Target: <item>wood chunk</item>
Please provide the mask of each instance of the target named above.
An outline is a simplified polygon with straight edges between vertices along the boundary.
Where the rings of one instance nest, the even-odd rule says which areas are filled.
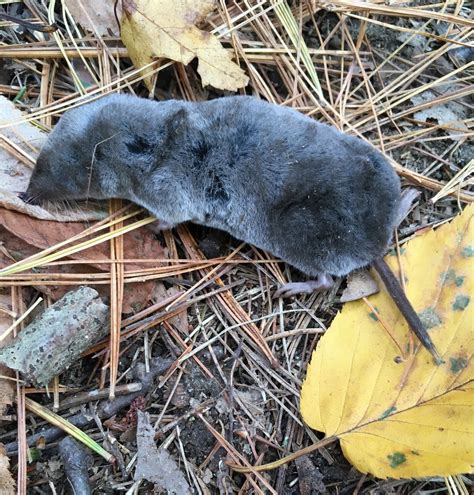
[[[88,348],[95,342],[107,334],[109,327],[109,308],[100,299],[96,290],[83,285],[76,290],[70,292],[46,310],[20,333],[16,339],[9,345],[0,350],[0,362],[12,369],[20,371],[26,382],[39,386],[47,386],[51,379],[65,370]]]

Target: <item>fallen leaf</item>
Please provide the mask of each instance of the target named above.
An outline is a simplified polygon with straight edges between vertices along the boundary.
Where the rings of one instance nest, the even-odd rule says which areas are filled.
[[[27,243],[26,241],[15,235],[0,225],[0,269],[5,268],[13,263],[31,256],[39,252],[41,250]],[[44,266],[35,268],[37,273],[100,273],[101,270],[86,264],[74,264],[70,265]],[[58,285],[35,286],[35,288],[52,299],[53,302],[63,297],[66,293],[74,288],[74,286]],[[108,297],[109,293],[109,285],[100,285],[88,284],[98,291],[101,297]]]
[[[359,270],[350,274],[347,279],[347,286],[343,292],[340,299],[341,302],[347,302],[357,300],[375,294],[379,291],[378,285],[366,270]]]
[[[152,298],[153,291],[156,281],[152,280],[148,281],[133,283],[126,283],[123,290],[122,311],[125,314],[136,313],[142,310]]]
[[[121,37],[135,66],[139,68],[143,67],[159,57],[168,58],[187,65],[196,57],[198,58],[198,72],[202,79],[202,86],[208,85],[225,90],[235,91],[246,86],[249,80],[242,69],[232,61],[231,55],[213,35],[196,27],[216,6],[215,0],[198,0],[191,2],[184,0],[122,0],[123,13],[121,21]],[[152,90],[151,78],[147,76],[144,80],[148,88]]]
[[[41,249],[45,249],[70,238],[80,233],[86,228],[86,224],[79,222],[64,223],[46,220],[39,220],[23,214],[9,210],[0,209],[0,224],[12,235],[2,238],[6,243],[5,248],[18,260],[34,254],[38,250],[32,250],[31,246]],[[124,234],[124,259],[162,259],[167,257],[167,253],[153,234],[147,228],[143,227]],[[110,264],[94,262],[94,260],[110,259],[110,247],[107,241],[90,248],[73,254],[68,259],[83,260],[85,264],[67,266],[38,267],[38,272],[69,273],[93,273],[99,270],[107,272],[110,268]],[[151,298],[155,284],[154,280],[145,282],[129,283],[125,284],[122,311],[127,314],[141,310]],[[71,286],[46,286],[38,288],[44,293],[49,295],[55,302],[73,287]],[[142,263],[138,261],[126,265],[126,270],[136,270],[160,266],[161,262],[151,263]],[[90,284],[103,296],[108,295],[109,286]],[[13,262],[0,251],[0,264],[1,268]],[[22,245],[22,240],[29,245]]]
[[[0,182],[2,190],[17,191],[25,191],[32,168],[18,161],[1,146],[0,149]],[[22,143],[28,143],[29,147],[25,148],[32,157],[36,158],[42,146],[47,138],[47,134],[41,131],[36,127],[28,123],[17,124],[1,129],[1,136],[9,139],[22,148]],[[9,99],[0,95],[0,125],[12,123],[21,120],[24,116]]]
[[[458,130],[467,131],[469,130],[463,121],[467,118],[467,110],[461,102],[453,101],[449,101],[444,104],[442,98],[441,102],[414,113],[414,118],[421,121],[426,122],[433,120],[439,124],[454,129],[448,132],[454,134],[459,134]],[[412,97],[411,100],[414,105],[421,105],[435,101],[440,98],[437,94],[431,91],[426,91],[418,95]],[[452,91],[453,87],[449,87],[449,91]],[[448,88],[444,89],[447,93]]]
[[[84,231],[86,226],[83,222],[72,222],[64,223],[52,221],[35,219],[14,211],[0,209],[0,224],[13,234],[36,247],[44,249],[68,239]],[[142,227],[123,235],[124,247],[124,259],[153,259],[166,257],[165,251],[159,242],[147,228]],[[90,248],[73,254],[69,257],[74,259],[87,261],[87,263],[102,270],[109,270],[109,264],[99,263],[92,260],[110,259],[110,249],[107,241]],[[126,265],[128,270],[148,268],[160,265],[159,261],[155,264],[149,263],[142,263],[138,262]]]
[[[141,311],[148,303],[151,300],[154,287],[156,282],[152,279],[151,281],[127,283],[124,286],[124,291],[122,303],[122,313],[127,314],[135,313]],[[82,264],[64,265],[59,265],[48,267],[39,267],[35,270],[40,273],[62,273],[67,274],[82,273],[100,273],[101,271],[93,266],[80,263]],[[68,292],[74,289],[78,285],[40,285],[35,287],[42,293],[49,296],[53,303],[61,298]],[[100,284],[88,283],[88,286],[95,289],[103,299],[110,296],[110,284]]]
[[[320,342],[313,355],[302,390],[301,412],[306,423],[313,428],[339,438],[345,456],[360,471],[382,478],[400,478],[450,475],[472,471],[474,459],[474,378],[472,324],[474,320],[472,298],[474,286],[473,263],[474,206],[470,205],[452,221],[407,243],[401,258],[407,280],[407,296],[420,315],[443,358],[443,363],[438,366],[423,347],[418,346],[414,356],[399,360],[399,351],[382,327],[380,321],[389,329],[405,353],[409,343],[409,333],[406,323],[387,293],[383,291],[369,299],[379,316],[380,322],[362,300],[346,304]],[[386,256],[393,270],[397,269],[397,257]]]
[[[117,5],[117,18],[119,19],[121,14],[120,9],[120,3],[112,1],[82,0],[63,0],[75,21],[86,30],[102,36],[119,36],[119,26],[114,11],[115,5]]]
[[[137,464],[134,479],[137,480],[145,479],[156,484],[156,489],[168,490],[177,495],[189,495],[191,492],[188,482],[179,468],[176,462],[164,448],[158,449],[155,443],[154,436],[155,432],[153,428],[150,424],[148,415],[141,411],[137,411],[138,422],[137,431]]]
[[[40,206],[27,204],[18,198],[17,194],[26,190],[32,170],[33,169],[18,160],[0,145],[0,207],[18,211],[40,219],[60,221],[82,221],[103,219],[106,215],[106,211],[96,207],[92,208],[79,204],[77,208],[73,210],[69,209],[65,204],[59,203],[55,204],[54,210],[48,210]],[[26,152],[34,159],[36,159],[42,146],[47,138],[47,134],[41,131],[30,123],[20,123],[3,128],[0,132],[0,143],[3,135]],[[22,112],[16,108],[12,102],[3,96],[0,96],[0,125],[16,122],[24,118]]]
[[[15,495],[16,492],[15,487],[15,483],[9,471],[9,460],[5,453],[4,447],[0,443],[0,495]]]
[[[258,430],[266,430],[267,428],[271,428],[271,424],[269,424],[265,415],[264,404],[264,399],[261,391],[257,390],[239,390],[235,388],[233,393],[234,399],[245,406],[245,410],[249,412],[252,421],[246,425],[246,430],[250,432],[253,436],[257,434]],[[241,420],[244,425],[246,420]]]
[[[39,250],[22,239],[21,239],[10,232],[2,226],[0,220],[0,270],[10,265],[15,262],[23,259],[37,253]],[[1,208],[0,210],[0,219],[1,217]]]
[[[154,304],[158,303],[180,293],[180,292],[175,286],[171,286],[167,290],[162,282],[157,281],[154,286],[152,292],[151,298]],[[177,315],[170,318],[167,321],[177,329],[179,330],[182,335],[189,335],[189,330],[188,313],[187,308],[185,308],[180,312]]]

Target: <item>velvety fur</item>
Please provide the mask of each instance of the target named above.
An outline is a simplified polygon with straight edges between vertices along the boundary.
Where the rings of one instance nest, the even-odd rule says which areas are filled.
[[[228,97],[200,103],[174,101],[157,102],[124,95],[111,95],[67,112],[60,120],[40,154],[27,192],[28,196],[49,199],[124,198],[143,206],[169,225],[191,221],[224,230],[236,237],[267,250],[310,275],[324,273],[344,275],[359,267],[367,265],[384,252],[396,223],[400,194],[399,180],[383,156],[368,144],[287,108],[270,104],[252,97]]]

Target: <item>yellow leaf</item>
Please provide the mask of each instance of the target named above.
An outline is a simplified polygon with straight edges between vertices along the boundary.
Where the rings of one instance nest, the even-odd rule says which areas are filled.
[[[230,53],[221,45],[217,38],[205,31],[199,29],[194,25],[204,19],[216,6],[215,0],[197,0],[193,2],[186,0],[123,0],[123,14],[121,22],[121,37],[128,50],[134,65],[139,68],[149,64],[155,57],[165,57],[182,63],[186,65],[195,57],[199,58],[198,71],[201,76],[203,86],[209,85],[222,89],[234,91],[247,85],[248,78],[240,67],[232,61]],[[147,76],[144,80],[147,86],[151,91],[151,78]]]
[[[420,315],[443,359],[443,363],[437,366],[428,352],[418,345],[415,355],[400,361],[400,351],[384,330],[380,322],[362,300],[346,304],[320,342],[313,355],[302,390],[301,411],[304,419],[311,428],[339,437],[345,457],[358,469],[381,478],[400,478],[455,474],[472,471],[474,466],[474,368],[472,357],[474,345],[473,332],[473,296],[474,224],[472,220],[474,209],[472,204],[451,222],[412,240],[404,246],[401,261],[404,269],[408,297]],[[404,351],[409,348],[409,333],[406,323],[385,290],[368,300]],[[398,270],[397,256],[386,256],[393,270]]]

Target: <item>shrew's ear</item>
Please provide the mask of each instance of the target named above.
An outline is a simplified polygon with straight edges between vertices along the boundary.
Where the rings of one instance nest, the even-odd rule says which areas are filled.
[[[168,115],[162,124],[161,128],[157,129],[157,137],[155,141],[154,155],[156,159],[156,165],[160,165],[168,156],[172,156],[176,151],[176,142],[182,138],[188,131],[188,113],[186,109],[182,108]]]
[[[182,108],[171,115],[168,118],[166,125],[167,134],[169,139],[172,139],[184,133],[187,127],[188,113],[186,109]]]

